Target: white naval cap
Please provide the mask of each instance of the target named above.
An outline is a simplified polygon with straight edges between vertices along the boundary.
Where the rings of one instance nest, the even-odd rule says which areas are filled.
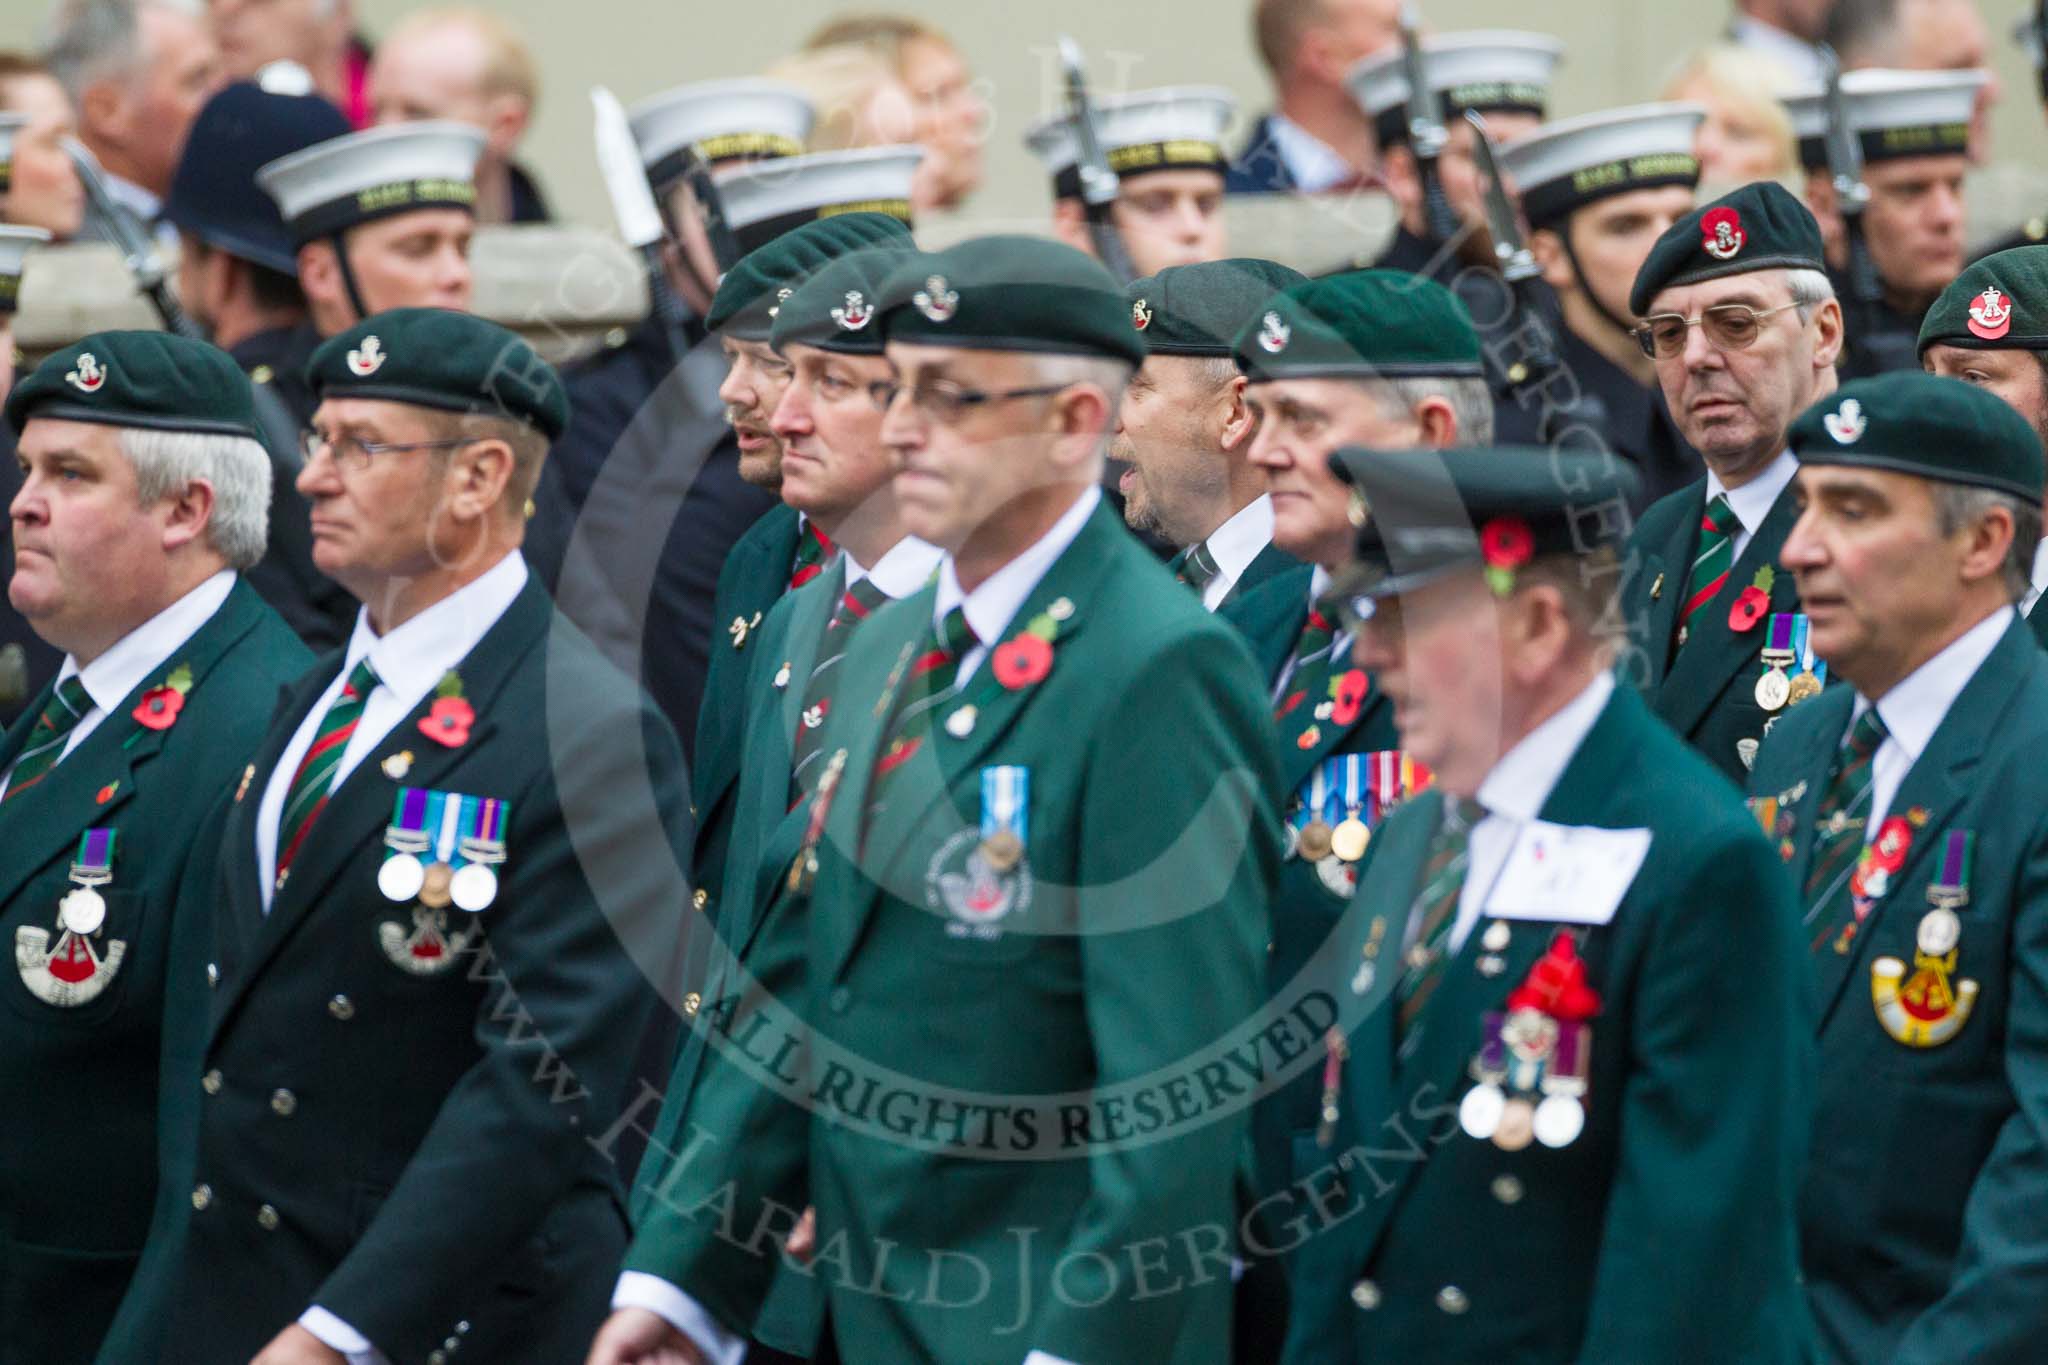
[[[41,228],[0,224],[0,317],[16,311],[25,258],[31,249],[49,242],[52,234]]]
[[[877,212],[911,223],[911,184],[916,167],[925,154],[921,146],[907,144],[824,152],[750,163],[722,170],[713,175],[725,221],[742,256],[803,222],[850,212]]]
[[[1691,103],[1655,103],[1610,110],[1552,122],[1499,148],[1499,165],[1520,193],[1523,209],[1532,226],[1552,226],[1586,204],[1628,191],[1674,185],[1696,187],[1701,173],[1694,146],[1697,130],[1706,117],[1705,106]]]
[[[1444,101],[1447,120],[1468,110],[1484,113],[1519,112],[1545,116],[1554,72],[1564,58],[1564,43],[1548,35],[1514,30],[1478,30],[1423,37],[1421,44],[1427,78]],[[1344,79],[1358,105],[1376,122],[1383,144],[1407,141],[1407,106],[1410,96],[1404,53],[1399,46],[1354,64]]]
[[[482,131],[470,125],[448,121],[427,121],[384,126],[333,138],[265,164],[255,173],[258,184],[277,204],[294,244],[300,245],[375,219],[424,208],[474,209],[474,169],[486,142]]]
[[[1963,155],[1967,152],[1969,129],[1979,91],[1989,79],[1985,70],[1937,71],[1868,68],[1846,72],[1839,78],[1847,119],[1860,144],[1866,162],[1930,155]],[[1803,166],[1812,169],[1826,168],[1827,111],[1825,90],[1809,86],[1784,96],[1782,100],[1792,123]]]
[[[651,181],[658,189],[678,179],[687,165],[687,153],[693,151],[708,163],[735,158],[787,157],[801,154],[813,127],[815,112],[808,95],[790,83],[762,78],[742,78],[691,83],[636,103],[628,113],[629,124]]]
[[[1096,137],[1110,169],[1121,177],[1175,169],[1209,169],[1222,172],[1230,161],[1222,145],[1223,132],[1238,108],[1235,95],[1225,87],[1189,86],[1137,91],[1118,96],[1106,96],[1092,102]],[[1078,197],[1080,144],[1072,117],[1064,113],[1037,121],[1024,132],[1026,146],[1053,173],[1056,196]]]
[[[0,112],[0,193],[5,193],[10,187],[14,145],[17,136],[30,120],[27,114]]]

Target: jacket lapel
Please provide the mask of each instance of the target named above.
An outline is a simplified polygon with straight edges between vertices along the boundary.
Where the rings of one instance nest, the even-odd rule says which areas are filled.
[[[1692,616],[1694,638],[1678,652],[1658,694],[1657,713],[1683,736],[1691,732],[1740,670],[1755,666],[1766,636],[1769,613],[1797,611],[1798,597],[1792,574],[1775,568],[1777,557],[1797,515],[1790,484],[1780,495],[1730,572],[1720,592]],[[1737,633],[1728,627],[1729,612],[1738,597],[1766,565],[1775,572],[1768,611],[1751,629]],[[1684,596],[1683,572],[1666,581],[1665,597]]]
[[[1880,920],[1902,887],[1912,884],[1914,873],[1971,789],[1970,775],[1992,742],[2008,726],[2006,716],[2027,674],[2027,655],[2039,649],[2027,624],[2015,621],[1956,698],[1888,806],[1886,819],[1920,809],[1926,818],[1911,823],[1912,841],[1901,867],[1888,879],[1887,895],[1877,898],[1843,954],[1826,944],[1813,954],[1818,975],[1818,1017],[1823,1028],[1840,1000],[1844,984],[1857,975]]]
[[[1790,815],[1794,855],[1786,865],[1804,914],[1804,885],[1814,852],[1813,830],[1817,809],[1825,794],[1836,754],[1849,727],[1855,696],[1853,688],[1838,685],[1800,705],[1818,708],[1819,722],[1808,730],[1809,742],[1791,770],[1801,776],[1794,781],[1804,784],[1785,789],[1800,793],[1780,809],[1780,821]]]
[[[2048,599],[2048,594],[2042,599],[2037,599],[2026,619],[2033,636],[2041,647],[2048,648],[2048,607],[2043,607],[2043,601]],[[0,757],[0,767],[7,761],[4,757]]]
[[[1277,577],[1301,566],[1300,562],[1269,541],[1248,565],[1218,604],[1218,610],[1242,599],[1244,595],[1260,587]]]

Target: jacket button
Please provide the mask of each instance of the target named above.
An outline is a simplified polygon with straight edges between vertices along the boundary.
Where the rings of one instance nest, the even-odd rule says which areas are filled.
[[[296,1110],[296,1096],[287,1089],[279,1088],[271,1095],[270,1106],[279,1117],[290,1117]]]
[[[830,1009],[835,1013],[844,1014],[850,1007],[853,999],[851,990],[843,985],[834,988],[829,995],[828,1001]]]
[[[1350,1296],[1355,1306],[1364,1311],[1372,1311],[1381,1304],[1381,1290],[1372,1280],[1359,1280],[1351,1289]]]
[[[450,1353],[457,1351],[461,1345],[461,1341],[459,1337],[451,1335],[444,1340],[442,1347],[443,1350]]]
[[[682,1002],[683,1012],[686,1017],[694,1018],[701,1007],[702,999],[700,993],[694,991],[686,994]]]
[[[266,1231],[273,1231],[277,1229],[280,1223],[280,1216],[278,1210],[273,1206],[267,1203],[260,1206],[256,1216],[259,1226]]]
[[[447,1365],[447,1358],[445,1352],[437,1349],[429,1354],[427,1358],[427,1365]]]
[[[205,1211],[210,1205],[214,1196],[209,1184],[201,1183],[194,1187],[190,1197],[193,1208],[197,1211]]]
[[[710,898],[708,891],[700,887],[694,891],[692,898],[693,907],[699,911],[705,910],[709,904]]]
[[[1514,1175],[1504,1174],[1493,1179],[1490,1188],[1495,1198],[1504,1205],[1512,1205],[1521,1201],[1525,1192],[1523,1183]]]
[[[220,971],[217,963],[208,962],[206,972],[209,987],[217,987],[220,977]]]
[[[1470,1305],[1466,1294],[1456,1286],[1446,1286],[1438,1291],[1435,1300],[1437,1307],[1446,1314],[1459,1315],[1467,1311]]]
[[[460,1320],[455,1326],[455,1330],[458,1335],[467,1334],[471,1329],[471,1325],[468,1320]]]
[[[340,1021],[346,1021],[354,1017],[356,1007],[346,994],[337,994],[331,998],[327,1005],[328,1011],[333,1018]]]
[[[223,1077],[221,1072],[218,1068],[208,1070],[202,1077],[201,1084],[203,1091],[210,1096],[219,1094],[223,1086]]]

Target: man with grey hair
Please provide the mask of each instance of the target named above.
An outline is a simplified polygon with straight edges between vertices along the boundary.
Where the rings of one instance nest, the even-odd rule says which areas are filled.
[[[1622,600],[1631,635],[1619,665],[1622,678],[1642,690],[1655,712],[1739,784],[1765,733],[1785,707],[1807,699],[1806,688],[1780,689],[1806,632],[1790,575],[1778,572],[1779,551],[1798,513],[1792,485],[1798,462],[1786,447],[1786,433],[1797,414],[1834,389],[1844,335],[1841,309],[1824,272],[1820,229],[1808,209],[1776,182],[1755,182],[1694,211],[1658,238],[1635,281],[1629,301],[1639,343],[1653,362],[1666,403],[1682,435],[1704,457],[1706,477],[1650,506],[1631,536]],[[1801,656],[1799,676],[1817,677]]]
[[[81,140],[103,166],[116,207],[170,246],[176,233],[161,215],[191,125],[222,79],[218,50],[197,0],[58,0],[46,26],[44,61],[72,100]],[[112,239],[112,229],[88,216],[87,234]]]
[[[9,602],[65,658],[58,675],[0,741],[0,934],[13,945],[14,971],[0,973],[0,1106],[19,1119],[0,1128],[0,1361],[90,1361],[128,1284],[151,1224],[158,1166],[159,1075],[182,1074],[172,1061],[186,1044],[166,1003],[206,958],[211,903],[179,897],[187,878],[210,877],[220,815],[283,687],[312,657],[239,575],[264,554],[270,464],[257,439],[251,387],[229,356],[203,343],[157,333],[100,333],[55,354],[11,391],[4,415],[18,439],[22,484],[9,506],[14,546]],[[164,1095],[164,1122],[174,1127],[198,1096]]]

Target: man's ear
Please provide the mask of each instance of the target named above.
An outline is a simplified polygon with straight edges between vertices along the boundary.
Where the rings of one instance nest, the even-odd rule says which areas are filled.
[[[500,503],[513,472],[515,460],[510,445],[501,439],[483,439],[458,447],[451,465],[448,498],[451,513],[458,522],[479,519]]]
[[[1225,409],[1219,437],[1220,448],[1228,452],[1248,451],[1251,439],[1256,430],[1257,423],[1245,398],[1247,383],[1246,377],[1240,374],[1225,385],[1217,401]]]
[[[162,544],[166,552],[174,551],[191,542],[204,539],[217,503],[214,486],[205,479],[193,479],[182,490],[165,498],[169,513],[163,529]]]
[[[329,302],[341,302],[345,291],[341,283],[339,265],[333,244],[327,239],[310,242],[299,248],[296,259],[301,288],[309,298]]]
[[[1092,237],[1088,229],[1085,211],[1079,198],[1060,197],[1054,201],[1052,215],[1053,234],[1060,241],[1092,256],[1095,254]]]
[[[530,111],[524,100],[510,92],[491,97],[486,103],[484,127],[490,152],[501,161],[509,163],[529,123]]]
[[[1576,288],[1578,283],[1571,268],[1565,243],[1559,231],[1547,228],[1532,230],[1528,243],[1531,253],[1541,269],[1544,281],[1555,291],[1562,292]]]

